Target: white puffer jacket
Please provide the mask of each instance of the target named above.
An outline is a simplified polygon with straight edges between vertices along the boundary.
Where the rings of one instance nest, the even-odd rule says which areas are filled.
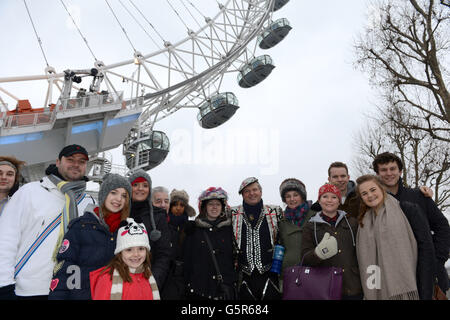
[[[59,231],[59,225],[50,233],[22,268],[16,279],[14,279],[15,266],[37,238],[46,228],[61,212],[65,202],[65,197],[48,178],[44,177],[41,181],[32,182],[25,185],[18,190],[9,201],[0,217],[0,287],[15,284],[16,295],[21,296],[48,295],[54,264],[51,257],[56,244]],[[78,212],[81,216],[86,206],[91,203],[96,203],[90,195],[85,195],[80,200],[78,206]]]

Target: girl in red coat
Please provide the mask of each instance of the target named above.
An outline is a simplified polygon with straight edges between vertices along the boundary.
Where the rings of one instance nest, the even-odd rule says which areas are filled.
[[[127,218],[127,220],[122,222],[118,232],[116,248],[114,252],[115,256],[107,266],[96,270],[90,273],[91,293],[93,300],[160,300],[159,291],[155,279],[151,273],[150,264],[150,247],[146,229],[143,223],[138,223],[131,218]]]

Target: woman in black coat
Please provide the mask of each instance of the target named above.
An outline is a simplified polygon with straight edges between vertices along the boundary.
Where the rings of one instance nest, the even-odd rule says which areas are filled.
[[[189,196],[186,191],[173,189],[170,195],[170,205],[167,218],[168,222],[169,236],[171,245],[170,252],[170,264],[166,281],[160,292],[162,300],[185,300],[185,288],[183,274],[183,245],[185,237],[185,228],[188,224],[189,218],[194,217],[196,214],[195,209],[189,205]]]
[[[142,220],[148,232],[151,250],[151,265],[152,273],[157,283],[158,288],[162,288],[166,280],[170,263],[171,248],[170,231],[167,223],[166,212],[162,209],[153,206],[151,202],[151,190],[152,182],[150,177],[144,170],[140,169],[133,173],[129,178],[132,188],[132,202],[130,214],[130,218]]]
[[[184,275],[187,293],[187,299],[191,300],[198,299],[230,300],[235,298],[234,293],[235,284],[237,280],[237,275],[234,265],[234,249],[231,222],[231,217],[226,215],[227,199],[227,195],[225,191],[220,188],[216,188],[212,187],[203,192],[199,198],[199,209],[200,213],[196,220],[188,222],[188,225],[185,230],[186,234],[184,245]],[[216,261],[213,260],[212,255],[213,253]]]

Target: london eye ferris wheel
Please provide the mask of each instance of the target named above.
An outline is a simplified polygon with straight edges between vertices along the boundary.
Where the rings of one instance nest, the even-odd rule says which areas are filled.
[[[154,129],[156,123],[183,108],[198,109],[197,121],[202,128],[211,129],[221,125],[233,116],[239,107],[238,98],[232,92],[232,88],[224,88],[224,78],[234,74],[238,85],[243,88],[249,88],[263,81],[275,67],[272,59],[267,53],[259,54],[259,50],[267,50],[281,42],[292,28],[286,18],[274,19],[275,12],[286,4],[289,0],[228,0],[223,3],[208,1],[209,6],[214,6],[216,13],[209,15],[206,8],[197,1],[179,0],[152,2],[153,9],[151,15],[138,0],[105,0],[102,4],[131,50],[128,58],[119,62],[107,63],[96,55],[85,31],[81,29],[74,13],[69,9],[67,0],[51,1],[61,6],[61,11],[65,13],[82,41],[85,51],[90,53],[93,64],[74,67],[70,62],[59,71],[47,59],[46,50],[41,41],[41,31],[37,22],[41,16],[33,16],[33,9],[27,1],[23,0],[23,9],[26,13],[45,62],[45,74],[0,76],[0,154],[11,154],[28,163],[23,173],[25,181],[32,181],[40,178],[46,166],[54,161],[55,156],[64,145],[75,143],[83,145],[91,156],[90,167],[94,181],[111,170],[111,162],[102,156],[103,152],[122,145],[127,169],[132,170],[141,168],[147,171],[164,161],[170,149],[170,143],[165,133]],[[184,27],[187,35],[181,40],[166,39],[162,34],[161,27],[152,22],[157,6],[163,3],[173,15],[165,17],[170,25],[176,18]],[[139,45],[132,40],[131,27],[125,25],[123,18],[126,14],[135,27],[145,33],[157,49],[149,53],[139,50]],[[16,88],[31,87],[38,83],[42,86],[39,97],[34,102]],[[112,33],[103,36],[112,38],[120,36]]]

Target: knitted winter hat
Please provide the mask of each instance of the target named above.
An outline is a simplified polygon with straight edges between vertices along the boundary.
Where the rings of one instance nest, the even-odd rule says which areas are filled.
[[[149,193],[147,199],[147,200],[149,204],[149,209],[150,219],[152,227],[152,231],[150,233],[150,239],[151,241],[155,241],[159,240],[161,236],[161,232],[160,231],[156,229],[156,225],[153,212],[153,207],[151,199],[152,181],[150,177],[144,170],[140,169],[137,170],[132,172],[128,179],[131,185],[135,183],[137,183],[147,181],[149,185]]]
[[[135,182],[136,183],[147,181],[149,185],[149,193],[147,199],[150,203],[151,205],[151,195],[152,185],[152,181],[149,175],[142,169],[138,169],[138,170],[132,172],[128,178],[129,181],[132,186]]]
[[[244,188],[245,188],[249,185],[253,183],[258,182],[258,179],[254,177],[248,177],[250,178],[246,178],[241,184],[239,188],[239,189],[238,193],[241,194]]]
[[[299,193],[304,201],[306,201],[307,196],[306,189],[305,185],[300,180],[293,178],[289,178],[284,180],[281,184],[279,188],[281,198],[284,203],[285,199],[285,194],[290,191],[295,191]]]
[[[104,203],[109,192],[115,189],[120,188],[125,188],[129,196],[130,202],[131,207],[131,200],[132,190],[131,185],[128,180],[128,179],[118,174],[107,173],[103,178],[98,195],[98,198],[100,206]]]
[[[341,194],[339,190],[335,185],[327,183],[320,187],[319,192],[318,198],[320,201],[321,196],[324,194],[329,192],[334,194],[338,197],[340,202],[341,202]]]
[[[126,221],[122,221],[117,236],[116,248],[115,249],[114,254],[117,254],[124,250],[128,248],[137,247],[146,247],[150,251],[149,241],[146,229],[144,223],[137,223],[133,218],[127,218]]]
[[[179,190],[173,189],[171,193],[170,194],[170,202],[171,206],[174,203],[178,201],[182,202],[185,206],[185,208],[186,212],[189,217],[194,217],[196,214],[195,209],[189,205],[189,196],[185,190]]]

